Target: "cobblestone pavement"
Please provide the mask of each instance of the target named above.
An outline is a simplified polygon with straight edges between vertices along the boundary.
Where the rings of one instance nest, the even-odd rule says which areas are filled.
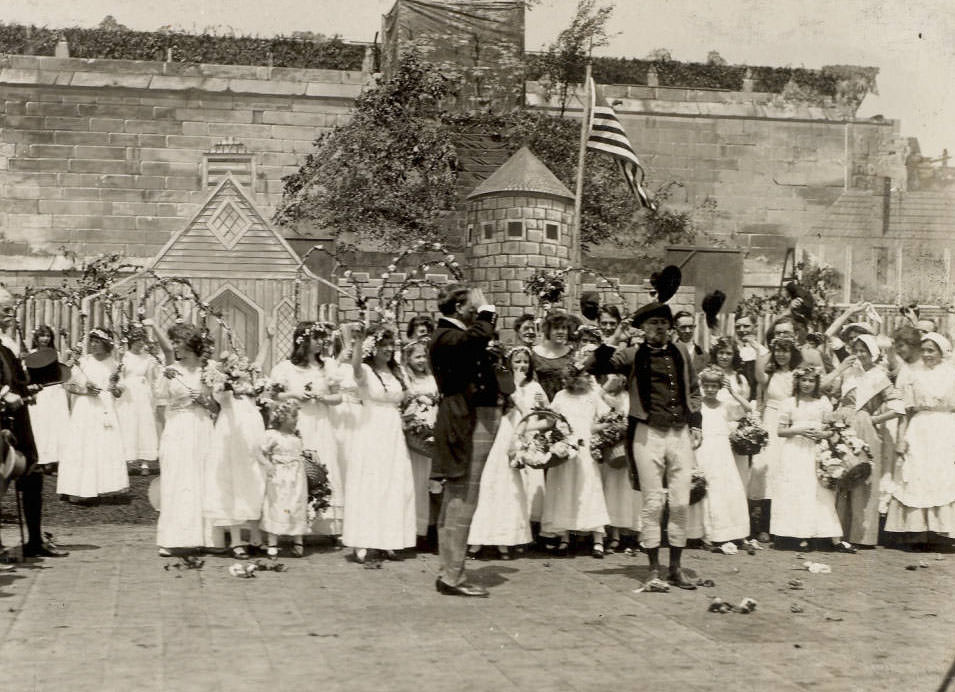
[[[438,595],[434,588],[436,558],[429,554],[370,570],[345,560],[343,552],[313,545],[304,559],[281,558],[289,570],[241,580],[228,574],[232,558],[209,556],[201,570],[163,569],[177,561],[156,557],[152,528],[143,526],[70,527],[55,531],[59,542],[73,551],[69,558],[30,561],[0,578],[0,665],[6,690],[203,690],[299,689],[334,690],[714,690],[936,690],[952,659],[955,628],[955,555],[911,554],[880,549],[854,555],[811,553],[805,557],[832,565],[831,575],[796,571],[796,553],[770,550],[729,556],[687,550],[685,564],[696,576],[714,579],[716,587],[662,594],[632,592],[646,574],[645,559],[618,554],[599,562],[587,556],[559,560],[542,557],[470,563],[473,580],[491,588],[490,599],[467,599]],[[706,610],[714,595],[735,603],[750,596],[759,603],[754,614],[712,614]],[[793,578],[804,581],[802,591],[788,587]]]

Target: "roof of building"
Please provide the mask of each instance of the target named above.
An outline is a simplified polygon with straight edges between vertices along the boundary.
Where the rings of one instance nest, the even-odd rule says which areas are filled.
[[[508,192],[542,194],[574,199],[573,193],[526,147],[522,147],[468,195],[467,200],[480,196]]]
[[[955,236],[955,190],[942,189],[938,190],[892,192],[889,205],[887,237],[911,239],[947,239]],[[823,237],[840,237],[859,236],[882,237],[883,219],[883,196],[876,192],[865,190],[848,190],[831,206],[822,221],[812,232]]]

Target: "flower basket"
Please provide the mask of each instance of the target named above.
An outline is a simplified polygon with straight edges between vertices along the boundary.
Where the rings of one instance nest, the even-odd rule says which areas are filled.
[[[689,500],[691,505],[699,502],[706,496],[707,490],[707,481],[702,470],[694,470],[691,476],[691,484]]]
[[[815,448],[816,470],[819,480],[827,489],[849,488],[868,479],[872,471],[871,461],[873,457],[870,447],[860,439],[845,422],[838,420],[827,425],[829,436],[817,442]]]
[[[308,488],[308,493],[310,496],[322,493],[323,489],[329,487],[327,470],[324,464],[320,461],[316,452],[312,450],[305,450],[303,453],[304,464]]]
[[[405,437],[408,450],[429,458],[432,456],[434,447],[433,437],[420,434],[409,430],[405,430]]]
[[[597,423],[607,425],[602,429],[594,432],[591,437],[590,448],[597,463],[604,463],[613,468],[624,468],[627,464],[627,458],[625,444],[627,425],[627,417],[619,411],[611,411],[598,418]]]
[[[731,447],[734,454],[744,456],[753,456],[760,453],[768,444],[769,434],[762,426],[758,418],[751,415],[741,419],[737,428],[731,432],[729,438]]]
[[[576,454],[579,444],[571,439],[571,427],[564,416],[549,409],[534,409],[520,419],[515,426],[514,436],[509,454],[509,463],[512,468],[522,468],[549,469],[560,465]],[[540,430],[527,430],[528,424],[532,418],[543,418],[549,421],[550,427]]]
[[[627,458],[625,442],[621,440],[610,448],[603,451],[602,456],[603,463],[612,468],[618,469],[626,467],[628,463]]]

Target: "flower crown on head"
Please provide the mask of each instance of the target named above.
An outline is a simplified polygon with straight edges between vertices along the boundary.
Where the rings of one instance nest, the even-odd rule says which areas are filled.
[[[333,323],[323,322],[317,322],[312,324],[308,331],[298,336],[295,340],[295,344],[299,346],[306,338],[313,339],[311,338],[326,339],[335,335],[338,331]]]
[[[802,378],[811,377],[815,379],[820,377],[821,373],[819,367],[808,365],[810,366],[800,366],[793,371],[793,379],[797,381]]]
[[[509,349],[505,354],[505,360],[509,362],[515,354],[520,352],[525,353],[530,357],[531,355],[531,350],[526,346],[522,345],[518,345]]]
[[[100,328],[93,328],[89,333],[89,338],[96,338],[109,344],[113,344],[113,338],[104,330]]]
[[[701,370],[698,376],[701,382],[708,381],[715,381],[722,382],[725,376],[723,370],[714,365],[710,365]]]
[[[783,334],[774,337],[770,343],[770,348],[772,349],[776,347],[777,345],[782,346],[787,346],[791,347],[795,345],[796,341],[794,337],[788,334]]]
[[[371,327],[371,331],[366,336],[362,343],[362,355],[363,359],[368,358],[372,356],[382,340],[392,331],[388,325],[380,323]]]
[[[291,416],[296,414],[299,410],[299,405],[297,401],[293,400],[286,400],[275,404],[271,409],[270,414],[270,424],[274,427]]]

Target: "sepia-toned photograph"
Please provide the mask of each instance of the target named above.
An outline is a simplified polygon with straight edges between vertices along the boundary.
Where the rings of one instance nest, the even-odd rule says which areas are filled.
[[[4,0],[0,5],[0,673],[9,692],[480,691],[955,692],[955,160],[955,8],[949,0],[657,0],[162,0]]]

